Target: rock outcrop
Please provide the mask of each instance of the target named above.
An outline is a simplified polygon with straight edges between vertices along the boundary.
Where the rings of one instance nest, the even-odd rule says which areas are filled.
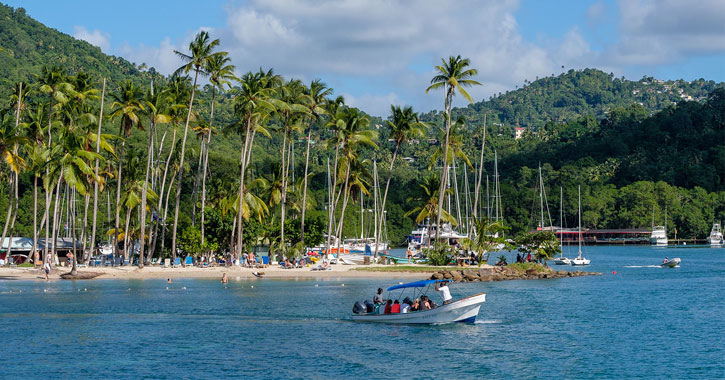
[[[532,268],[528,269],[524,272],[522,272],[510,267],[494,267],[492,268],[473,269],[457,270],[453,269],[449,270],[443,270],[436,272],[431,275],[431,279],[449,279],[455,282],[485,282],[511,280],[525,279],[529,280],[536,279],[548,279],[601,275],[601,273],[594,272],[576,271],[571,272],[567,271],[557,271],[543,267],[539,268]]]

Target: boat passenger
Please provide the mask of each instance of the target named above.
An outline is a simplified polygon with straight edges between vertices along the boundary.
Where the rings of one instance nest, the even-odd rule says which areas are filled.
[[[430,302],[427,296],[422,296],[421,299],[421,303],[419,309],[420,310],[425,311],[423,310],[428,310],[432,309]]]
[[[377,294],[375,294],[373,301],[376,305],[383,304],[384,302],[382,294],[383,294],[383,289],[381,288],[379,288],[377,292]]]
[[[435,288],[436,291],[440,292],[442,297],[444,301],[443,303],[444,305],[450,303],[452,299],[449,288],[448,287],[446,282],[437,282]]]
[[[408,303],[403,302],[400,307],[400,312],[403,313],[407,313],[410,311],[411,305]]]
[[[413,302],[413,303],[410,308],[412,312],[413,311],[417,311],[420,309],[421,303],[420,305],[420,301],[417,297]]]
[[[401,306],[398,300],[395,300],[391,308],[391,313],[400,313],[401,311]]]
[[[384,310],[384,314],[391,314],[392,310],[392,300],[388,299]]]
[[[663,260],[663,264],[670,262],[669,261],[668,257],[667,257]]]

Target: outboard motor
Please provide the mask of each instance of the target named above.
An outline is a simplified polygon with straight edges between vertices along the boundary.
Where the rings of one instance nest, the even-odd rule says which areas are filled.
[[[358,301],[354,304],[353,309],[353,313],[356,314],[365,314],[367,311],[367,307],[362,302]]]
[[[367,314],[368,313],[373,313],[375,310],[375,305],[369,300],[365,300],[364,304],[366,307]]]

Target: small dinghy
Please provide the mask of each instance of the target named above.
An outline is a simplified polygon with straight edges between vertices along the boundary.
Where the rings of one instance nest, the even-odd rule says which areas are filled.
[[[449,302],[428,310],[414,311],[399,313],[391,313],[389,314],[377,313],[369,307],[364,308],[369,301],[365,304],[358,302],[353,310],[352,319],[357,322],[371,322],[395,324],[444,324],[456,322],[463,323],[474,323],[480,309],[481,304],[485,302],[486,293],[480,293]],[[389,292],[393,290],[402,289],[414,289],[427,288],[432,284],[439,282],[448,282],[451,280],[424,280],[410,283],[397,285],[388,288]],[[425,294],[425,292],[419,292],[419,294]]]
[[[670,268],[679,267],[681,260],[680,258],[674,258],[671,260],[670,260],[666,258],[660,265],[662,267]]]

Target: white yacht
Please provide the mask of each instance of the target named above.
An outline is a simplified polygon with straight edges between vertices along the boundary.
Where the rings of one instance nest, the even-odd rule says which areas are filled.
[[[718,223],[714,223],[709,237],[708,238],[708,243],[712,246],[721,246],[725,243],[721,229],[721,225]]]
[[[654,226],[651,233],[650,240],[650,244],[657,246],[666,246],[668,243],[666,232],[666,226]]]
[[[576,266],[584,266],[590,264],[590,260],[582,256],[582,245],[583,237],[581,231],[581,191],[579,185],[579,191],[578,222],[578,241],[579,245],[578,256],[570,261],[571,265]]]

